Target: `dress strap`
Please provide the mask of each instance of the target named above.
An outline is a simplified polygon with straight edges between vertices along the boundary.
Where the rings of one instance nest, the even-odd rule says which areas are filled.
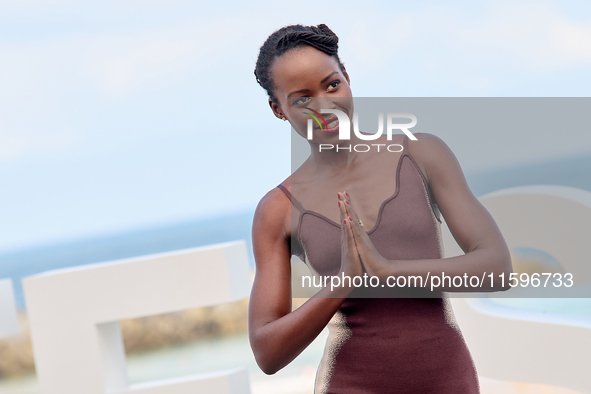
[[[408,136],[405,134],[404,133],[402,145],[403,147],[403,153],[408,153],[407,148],[407,144]]]
[[[304,210],[303,206],[297,201],[288,190],[286,187],[281,184],[280,183],[277,187],[281,189],[291,201],[296,208],[301,212],[305,211]]]

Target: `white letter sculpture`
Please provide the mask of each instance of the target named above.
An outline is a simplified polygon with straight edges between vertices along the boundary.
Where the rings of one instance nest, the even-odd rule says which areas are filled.
[[[450,298],[455,316],[473,357],[479,375],[498,380],[527,382],[557,386],[591,393],[591,375],[588,370],[591,365],[591,319],[573,316],[550,314],[506,307],[485,298]],[[510,249],[518,247],[541,250],[553,256],[561,265],[564,270],[573,274],[574,284],[587,285],[591,276],[591,267],[589,256],[589,246],[591,238],[591,193],[578,189],[560,186],[526,186],[500,190],[478,198],[495,219]],[[463,254],[447,227],[443,225],[443,238],[447,257]]]
[[[198,393],[243,394],[250,393],[248,374],[245,368],[132,385],[127,382],[124,348],[119,324],[120,320],[140,317],[236,301],[248,296],[251,284],[251,274],[244,240],[228,243],[122,260],[50,271],[25,278],[23,282],[38,378],[42,394],[102,394],[106,393],[161,394],[194,394]]]
[[[16,307],[12,283],[12,279],[0,279],[0,338],[10,336],[18,333],[19,329],[18,325]]]

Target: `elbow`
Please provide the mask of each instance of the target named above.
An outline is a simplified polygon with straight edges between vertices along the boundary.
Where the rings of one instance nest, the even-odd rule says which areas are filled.
[[[510,276],[513,272],[512,262],[510,256],[502,260],[497,266],[502,267],[496,271],[498,271],[496,275],[497,279],[496,287],[495,291],[506,291],[512,288],[509,280]]]
[[[280,370],[277,368],[273,366],[263,366],[262,364],[258,363],[259,366],[262,371],[263,372],[267,375],[273,375]]]
[[[502,286],[502,291],[505,291],[510,289],[513,287],[511,287],[508,279],[514,271],[513,270],[512,261],[510,255],[504,260],[504,262],[503,277],[507,279],[506,282],[504,279]]]
[[[255,358],[257,364],[263,373],[267,375],[273,375],[281,369],[277,363],[268,355],[264,355],[259,352],[254,352]]]
[[[495,292],[506,291],[512,288],[509,281],[510,275],[513,271],[510,255],[508,252],[506,254],[498,255],[500,254],[491,255],[484,269],[484,274],[487,278],[484,283],[484,287],[486,287],[486,292]]]
[[[279,371],[282,366],[280,366],[276,356],[277,352],[273,352],[273,349],[268,345],[268,341],[261,339],[257,340],[251,337],[251,348],[253,352],[255,360],[261,371],[267,375],[272,375]]]
[[[497,291],[506,291],[512,288],[511,287],[506,281],[504,283],[500,284]]]

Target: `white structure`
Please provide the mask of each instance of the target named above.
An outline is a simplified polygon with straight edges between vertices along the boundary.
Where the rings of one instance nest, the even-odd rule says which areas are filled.
[[[16,306],[13,289],[12,280],[10,279],[0,279],[0,338],[7,337],[18,333],[19,329],[18,324]]]
[[[248,374],[245,369],[241,369],[133,385],[129,384],[126,374],[125,355],[119,322],[123,320],[236,301],[248,296],[251,284],[251,273],[244,241],[234,242],[122,260],[50,271],[25,278],[23,283],[38,378],[42,394],[85,394],[124,393],[145,394],[250,393]]]
[[[527,382],[557,386],[591,393],[591,325],[590,319],[543,314],[501,306],[486,298],[450,298],[455,315],[475,362],[479,375],[498,380]],[[588,285],[591,272],[589,249],[591,238],[591,193],[578,189],[559,186],[528,186],[501,190],[484,196],[479,199],[495,219],[510,249],[521,247],[538,249],[552,255],[566,271],[573,274],[575,285]],[[463,254],[446,226],[442,226],[446,257]]]

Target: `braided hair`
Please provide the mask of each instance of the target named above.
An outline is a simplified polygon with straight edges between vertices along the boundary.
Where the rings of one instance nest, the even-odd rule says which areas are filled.
[[[342,71],[346,70],[338,55],[338,38],[335,33],[324,24],[320,24],[317,26],[304,26],[300,24],[283,27],[270,35],[261,47],[254,72],[256,79],[260,86],[265,89],[269,97],[273,102],[277,103],[277,100],[273,92],[275,87],[270,74],[270,69],[275,59],[287,52],[293,49],[305,46],[310,46],[331,56],[336,59]]]

